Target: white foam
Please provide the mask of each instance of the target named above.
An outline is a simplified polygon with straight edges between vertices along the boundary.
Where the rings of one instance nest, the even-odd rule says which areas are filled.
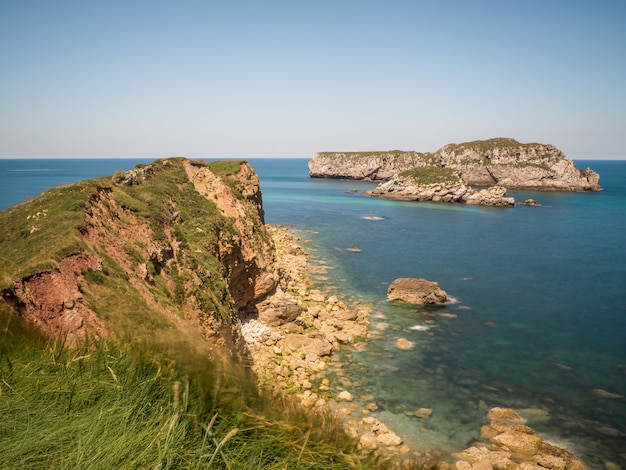
[[[363,216],[362,219],[367,220],[378,221],[385,220],[385,218],[384,217],[376,216]]]
[[[409,327],[410,330],[419,331],[427,331],[432,328],[431,326],[423,325],[415,325],[411,327]]]

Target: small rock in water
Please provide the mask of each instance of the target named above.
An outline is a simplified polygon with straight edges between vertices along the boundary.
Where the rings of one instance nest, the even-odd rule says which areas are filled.
[[[532,206],[539,206],[542,204],[540,204],[535,200],[531,198],[529,198],[522,203],[523,205]]]
[[[432,415],[433,411],[432,409],[428,408],[420,408],[414,412],[413,416],[424,419],[428,419]]]
[[[378,410],[378,406],[375,402],[371,402],[366,405],[366,409],[373,412]]]
[[[450,301],[448,295],[439,287],[438,283],[425,280],[426,279],[406,278],[397,278],[388,286],[387,295],[387,299],[389,302],[398,300],[409,303],[416,304],[424,304],[428,305],[439,304],[443,304]]]
[[[398,338],[396,341],[396,346],[400,349],[405,350],[409,350],[413,348],[414,347],[414,343],[404,338]]]
[[[524,423],[525,421],[519,414],[512,409],[508,408],[494,407],[488,412],[487,417],[491,420],[497,420],[515,423]]]
[[[352,402],[354,398],[353,399],[353,395],[349,392],[345,390],[341,392],[340,392],[338,396],[336,397],[341,401],[345,401]]]
[[[621,395],[606,391],[607,390],[599,389],[593,389],[592,392],[595,395],[600,398],[609,399],[619,399],[623,398]]]

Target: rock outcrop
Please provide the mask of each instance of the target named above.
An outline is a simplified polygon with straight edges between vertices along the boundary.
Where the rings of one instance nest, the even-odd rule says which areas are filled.
[[[488,140],[446,145],[434,153],[405,152],[401,151],[379,152],[348,152],[340,153],[324,152],[316,154],[309,162],[309,173],[311,177],[318,177],[386,181],[404,171],[423,166],[433,166],[441,168],[451,168],[459,172],[460,176],[470,185],[481,186],[502,186],[508,189],[519,189],[565,191],[600,191],[599,175],[590,169],[581,170],[576,167],[573,161],[566,159],[562,151],[551,145],[533,143],[523,144],[509,138],[497,138]]]
[[[578,458],[566,450],[548,443],[525,424],[525,420],[512,409],[504,408],[492,408],[488,414],[491,423],[482,427],[481,436],[485,442],[477,443],[460,453],[456,454],[457,461],[455,465],[457,470],[470,470],[476,468],[493,468],[530,470],[540,468],[556,470],[584,470],[584,466]]]
[[[367,192],[367,194],[388,199],[415,201],[427,201],[451,203],[464,203],[475,205],[506,207],[511,207],[515,205],[515,199],[506,195],[507,189],[498,185],[478,191],[475,190],[459,177],[445,182],[431,183],[422,183],[402,173],[389,180],[380,184],[374,189]]]
[[[414,304],[425,304],[429,305],[438,304],[444,304],[450,300],[445,291],[440,288],[437,282],[428,281],[424,279],[408,278],[398,278],[391,283],[388,288],[387,297],[387,301],[401,301]]]
[[[552,145],[536,144],[522,144],[512,139],[501,138],[482,141],[446,145],[437,152],[442,166],[456,169],[469,184],[479,186],[499,185],[511,189],[547,190],[560,191],[596,191],[600,189],[599,175],[590,169],[582,170],[576,168],[574,162],[566,159],[564,153]]]

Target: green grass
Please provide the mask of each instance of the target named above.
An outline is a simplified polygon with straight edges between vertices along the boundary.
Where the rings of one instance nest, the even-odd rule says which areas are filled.
[[[434,154],[429,152],[404,151],[402,150],[392,150],[388,151],[375,151],[353,152],[318,152],[317,155],[321,157],[334,157],[341,155],[343,160],[358,160],[381,156],[386,157],[390,157],[394,159],[404,159],[408,158],[413,159],[417,159],[429,164],[434,164]]]
[[[147,344],[127,343],[122,345],[109,341],[88,342],[78,349],[65,348],[60,342],[49,342],[20,322],[17,316],[0,312],[0,462],[0,468],[111,469],[160,468],[211,469],[305,469],[388,468],[385,462],[357,455],[354,442],[345,435],[338,424],[327,416],[304,412],[286,400],[271,399],[258,392],[250,375],[236,366],[221,367],[204,356],[181,347],[172,349],[167,356],[160,347],[157,352]]]
[[[96,191],[105,181],[91,180],[49,190],[38,198],[9,209],[0,213],[0,274],[0,289],[8,286],[14,278],[28,276],[42,270],[53,268],[59,260],[70,254],[79,252],[86,248],[77,229],[84,224],[85,209],[89,203],[89,195]]]
[[[168,271],[176,274],[176,278],[158,278],[152,292],[161,304],[169,303],[180,305],[183,298],[195,299],[206,313],[230,323],[233,311],[225,278],[226,272],[219,259],[219,244],[234,242],[238,236],[231,220],[224,217],[214,203],[197,193],[187,178],[181,159],[171,159],[142,166],[151,170],[141,184],[132,186],[114,185],[112,179],[120,179],[120,175],[89,180],[48,191],[42,196],[0,213],[0,290],[10,289],[13,281],[44,270],[55,269],[59,260],[68,254],[92,251],[105,261],[109,274],[98,271],[85,271],[83,288],[92,308],[108,320],[113,320],[113,326],[138,327],[147,323],[144,317],[159,316],[141,298],[141,294],[128,284],[129,276],[136,276],[134,272],[127,273],[105,253],[104,247],[88,246],[81,236],[81,229],[86,225],[87,213],[98,207],[105,207],[105,218],[120,219],[127,225],[134,223],[145,224],[151,230],[151,239],[166,246],[170,244],[168,232],[173,234],[182,249],[175,269]],[[135,240],[126,240],[120,250],[134,267],[144,262],[152,270],[149,248]],[[185,284],[180,274],[186,269],[198,273],[203,282]],[[134,325],[123,310],[129,304],[143,314],[135,316],[139,323]],[[123,304],[114,298],[118,292],[125,292]],[[235,169],[234,163],[230,162],[221,167]],[[250,214],[248,220],[253,220],[254,214]],[[157,275],[167,276],[167,271]]]
[[[208,162],[207,165],[210,170],[217,175],[222,176],[226,176],[231,175],[236,173],[240,170],[241,166],[246,161],[242,160],[220,160],[216,161]]]
[[[439,184],[455,184],[461,182],[459,177],[457,171],[451,168],[446,168],[431,166],[424,166],[411,169],[400,173],[399,176],[413,181],[418,184],[424,185]]]
[[[472,149],[483,153],[492,151],[497,148],[502,149],[514,149],[532,147],[541,144],[533,143],[529,143],[523,144],[511,138],[494,138],[492,139],[482,140],[467,142],[459,144],[449,144],[452,146],[462,149]]]

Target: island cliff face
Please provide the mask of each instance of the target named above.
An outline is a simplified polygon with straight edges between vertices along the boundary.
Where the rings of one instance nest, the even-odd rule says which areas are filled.
[[[478,186],[500,186],[510,189],[519,189],[561,191],[600,191],[599,174],[589,169],[581,170],[559,150],[554,146],[534,143],[523,144],[509,138],[497,138],[488,140],[446,145],[434,153],[403,152],[399,151],[379,152],[318,153],[309,161],[309,173],[311,177],[324,178],[356,179],[370,181],[387,181],[397,174],[417,167],[428,166],[454,169],[467,184]]]

